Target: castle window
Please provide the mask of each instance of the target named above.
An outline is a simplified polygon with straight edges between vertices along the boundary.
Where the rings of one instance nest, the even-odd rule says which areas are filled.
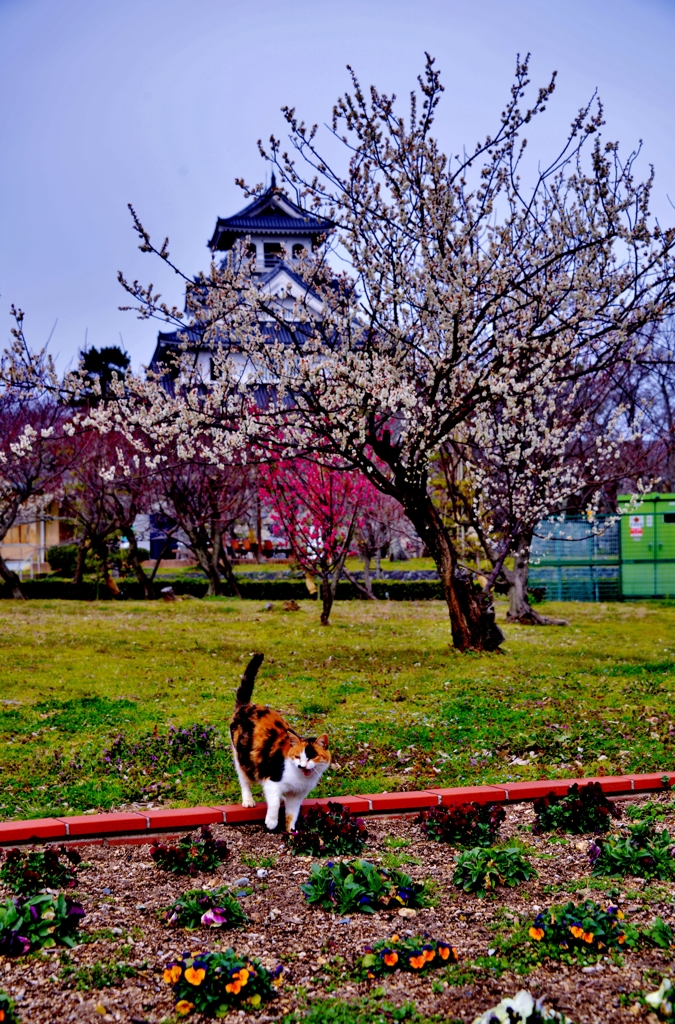
[[[248,256],[257,259],[257,246],[253,243],[249,243],[247,247],[247,252]]]
[[[301,244],[297,243],[293,245],[292,250],[293,259],[297,260],[301,259],[303,251],[305,247]]]
[[[266,268],[269,268],[275,266],[277,262],[281,260],[282,254],[282,248],[281,243],[266,243],[264,245],[264,264]]]

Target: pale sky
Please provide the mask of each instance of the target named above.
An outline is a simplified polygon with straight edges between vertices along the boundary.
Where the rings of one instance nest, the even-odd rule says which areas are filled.
[[[494,131],[511,83],[516,54],[531,51],[532,85],[546,84],[552,70],[558,70],[558,87],[530,147],[530,158],[550,156],[576,111],[597,87],[605,104],[607,138],[619,139],[625,152],[643,140],[642,173],[656,165],[654,208],[663,224],[675,221],[675,45],[675,0],[301,0],[232,2],[228,0],[0,0],[0,321],[3,343],[9,335],[11,303],[24,308],[29,341],[38,348],[56,324],[50,347],[63,369],[85,342],[99,347],[124,342],[137,368],[151,358],[158,326],[117,310],[126,299],[116,279],[117,270],[156,285],[170,302],[182,303],[181,283],[150,257],[139,254],[126,206],[131,201],[157,243],[169,234],[172,257],[190,274],[208,264],[207,242],[218,216],[229,216],[246,204],[233,179],[264,180],[268,170],[257,154],[256,139],[283,132],[282,104],[293,105],[308,123],[329,121],[334,99],[350,85],[345,65],[352,64],[362,81],[406,99],[429,51],[436,56],[446,88],[435,130],[444,151],[452,154]]]

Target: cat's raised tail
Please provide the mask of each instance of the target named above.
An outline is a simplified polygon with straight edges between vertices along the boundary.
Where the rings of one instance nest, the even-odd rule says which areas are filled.
[[[248,664],[244,672],[239,686],[236,692],[235,701],[235,707],[237,708],[250,703],[257,674],[260,666],[264,659],[264,653],[255,653]]]

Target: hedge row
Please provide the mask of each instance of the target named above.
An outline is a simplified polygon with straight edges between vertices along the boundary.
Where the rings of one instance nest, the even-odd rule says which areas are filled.
[[[50,577],[24,581],[21,586],[28,599],[93,600],[111,600],[112,596],[104,583],[85,581],[79,585],[67,580]],[[307,600],[309,596],[304,580],[240,581],[239,585],[242,598],[261,601]],[[443,595],[440,582],[436,580],[399,581],[395,580],[374,580],[373,591],[379,599],[404,600],[419,600],[442,599]],[[155,583],[157,591],[163,586],[170,585],[176,595],[201,598],[206,595],[208,587],[206,580],[192,579],[177,579]],[[137,580],[116,580],[120,591],[120,599],[143,599],[143,591]],[[352,600],[363,596],[349,581],[341,581],[337,588],[336,600]],[[12,590],[5,584],[0,590],[0,599],[12,598]]]

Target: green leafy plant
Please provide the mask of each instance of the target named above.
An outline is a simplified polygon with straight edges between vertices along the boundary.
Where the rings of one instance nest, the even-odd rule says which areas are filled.
[[[0,989],[0,1024],[19,1024],[19,1018],[17,1013],[15,1004],[8,994]]]
[[[649,944],[665,950],[669,949],[673,946],[674,940],[674,936],[672,928],[659,916],[654,921],[649,928],[641,931],[641,937]]]
[[[436,807],[420,813],[416,820],[426,837],[435,841],[463,847],[490,846],[495,840],[501,824],[506,816],[504,808],[497,804],[464,803],[451,807]]]
[[[411,878],[399,870],[379,868],[361,858],[352,861],[330,862],[323,866],[312,864],[309,881],[300,886],[309,903],[316,904],[326,909],[343,914],[358,911],[370,914],[379,909],[396,909],[403,906],[418,907],[430,905],[433,898],[430,885],[413,882]]]
[[[227,886],[210,889],[193,889],[186,892],[163,912],[164,919],[171,925],[193,930],[203,925],[212,928],[236,928],[246,923],[247,917],[238,901]]]
[[[628,818],[634,821],[648,822],[652,824],[663,821],[668,813],[672,813],[675,805],[671,798],[667,803],[648,801],[641,803],[628,805],[626,809],[626,814]]]
[[[65,959],[58,977],[66,988],[73,988],[80,991],[117,987],[121,985],[125,979],[136,977],[139,971],[147,968],[147,963],[140,968],[124,962],[116,960],[101,961],[77,967]]]
[[[553,907],[537,915],[527,930],[528,939],[537,946],[537,952],[548,955],[553,959],[561,959],[563,953],[579,954],[582,960],[590,954],[597,954],[610,950],[636,947],[640,933],[632,926],[626,924],[623,912],[611,904],[605,911],[592,900],[586,900],[577,905],[572,902]]]
[[[281,978],[281,966],[270,972],[264,968],[257,959],[239,956],[231,947],[223,952],[211,952],[196,954],[168,964],[163,973],[164,981],[172,986],[175,1000],[175,1009],[181,1016],[188,1016],[193,1010],[211,1017],[223,1017],[232,1008],[256,1008],[276,995],[275,989]]]
[[[572,784],[569,788],[567,795],[560,797],[553,792],[534,801],[536,820],[532,830],[536,834],[559,829],[569,833],[580,834],[596,831],[605,831],[610,827],[611,819],[620,817],[621,811],[615,802],[608,799],[598,782],[590,782],[585,785]]]
[[[458,962],[457,950],[446,942],[433,939],[426,936],[406,936],[402,938],[396,933],[390,940],[381,940],[371,947],[366,947],[365,954],[361,962],[361,973],[364,978],[377,978],[399,971],[407,971],[418,974],[423,974],[445,965]]]
[[[287,846],[292,853],[318,857],[329,855],[360,854],[368,837],[367,831],[363,820],[354,816],[346,807],[336,802],[329,802],[326,808],[316,805],[311,807],[298,820],[298,828],[287,837]]]
[[[81,904],[61,894],[56,897],[46,894],[39,894],[27,899],[16,897],[0,904],[0,955],[17,956],[39,948],[49,948],[61,944],[71,947],[77,943],[79,925],[85,914]]]
[[[461,854],[457,860],[457,866],[453,876],[453,883],[467,892],[471,892],[482,898],[486,896],[487,892],[499,886],[515,886],[533,877],[537,877],[537,873],[528,860],[517,847],[508,847],[499,849],[478,847]]]
[[[589,852],[593,876],[620,876],[629,875],[645,878],[655,878],[661,880],[669,880],[675,877],[675,843],[666,829],[656,832],[648,821],[643,821],[631,828],[629,836],[613,836],[606,840],[600,838],[590,847]]]
[[[203,826],[198,835],[191,833],[182,837],[177,844],[166,844],[155,841],[150,851],[150,855],[160,869],[170,871],[175,874],[189,874],[193,876],[201,872],[212,872],[229,854],[226,841],[214,839],[209,826]]]
[[[0,871],[0,879],[15,892],[24,895],[33,894],[45,888],[61,889],[75,887],[77,879],[75,868],[82,860],[77,850],[67,850],[63,845],[57,848],[49,846],[42,851],[33,850],[28,852],[18,849],[11,849],[7,852],[4,863]]]
[[[277,860],[276,856],[258,856],[244,852],[239,854],[239,858],[241,863],[248,867],[255,869],[261,868],[266,869],[274,868],[277,864]]]

